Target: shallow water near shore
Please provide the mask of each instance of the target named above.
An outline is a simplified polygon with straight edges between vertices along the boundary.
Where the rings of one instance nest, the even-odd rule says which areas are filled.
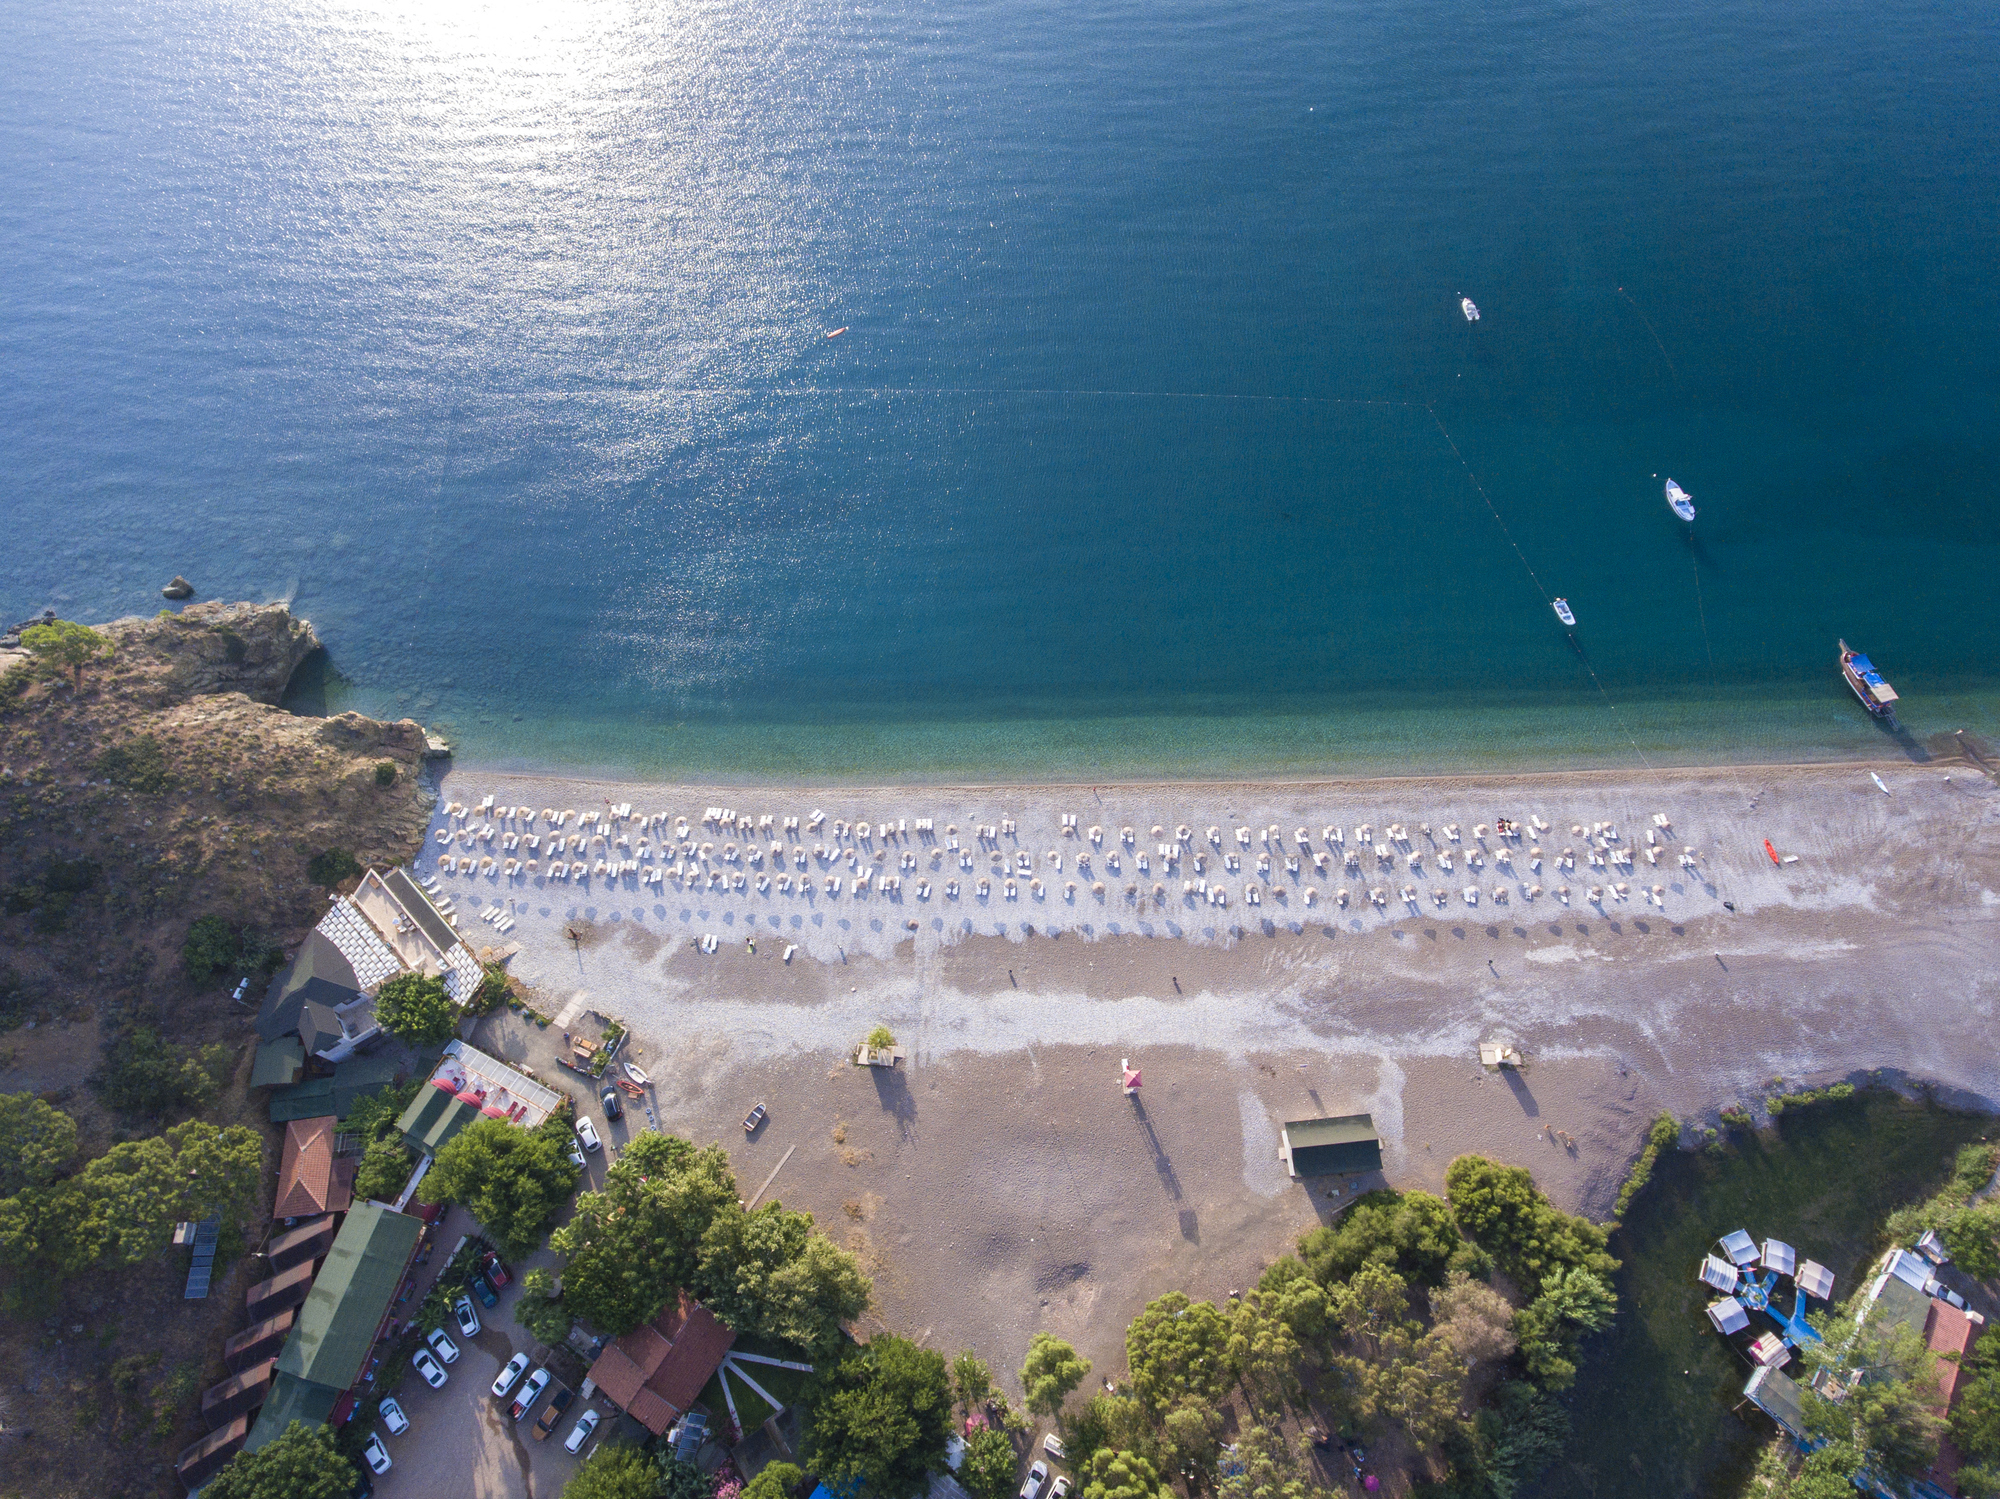
[[[0,615],[151,613],[175,571],[209,597],[287,598],[320,629],[335,671],[311,705],[425,719],[477,764],[802,780],[1288,775],[1897,756],[1941,732],[2000,724],[1995,360],[1999,40],[1971,6],[1834,7],[1812,26],[1750,7],[1675,4],[1637,28],[1600,9],[1333,11],[1314,5],[844,11],[815,2],[660,13],[592,2],[532,7],[106,6],[78,15],[7,0],[16,82],[0,99],[0,419],[10,436]],[[1908,744],[1884,740],[1833,670],[1837,636],[1872,652],[1902,693]],[[1701,506],[1691,531],[1662,502],[1671,473]],[[1578,612],[1573,639],[1548,608],[1560,593]]]

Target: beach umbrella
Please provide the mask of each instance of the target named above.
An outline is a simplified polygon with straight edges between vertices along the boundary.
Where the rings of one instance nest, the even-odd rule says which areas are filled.
[[[1128,1096],[1135,1094],[1140,1089],[1142,1082],[1140,1071],[1132,1066],[1128,1058],[1121,1060],[1121,1082],[1123,1090]]]

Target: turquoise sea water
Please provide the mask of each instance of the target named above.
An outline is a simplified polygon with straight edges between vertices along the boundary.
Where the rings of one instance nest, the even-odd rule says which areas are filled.
[[[1976,4],[1107,4],[103,4],[82,9],[0,0],[11,57],[0,101],[1,614],[152,612],[176,570],[208,596],[292,599],[330,646],[327,705],[438,723],[472,760],[698,775],[889,777],[1299,774],[1919,753],[1927,735],[2000,723],[2000,353],[2000,21]],[[1904,696],[1902,740],[1868,723],[1832,669],[1838,635],[1872,652]],[[1701,506],[1691,533],[1660,498],[1671,474]],[[1560,592],[1581,618],[1573,645],[1546,604]]]

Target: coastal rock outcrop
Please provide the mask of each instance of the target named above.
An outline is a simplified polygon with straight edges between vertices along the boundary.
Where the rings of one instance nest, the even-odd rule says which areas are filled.
[[[123,618],[99,628],[115,642],[119,671],[146,677],[155,706],[192,697],[239,692],[257,702],[277,705],[300,664],[321,646],[310,623],[293,615],[284,604],[225,603],[211,600],[151,618]]]
[[[162,588],[162,596],[170,600],[185,600],[191,598],[195,591],[192,585],[184,576],[176,574],[169,584]]]

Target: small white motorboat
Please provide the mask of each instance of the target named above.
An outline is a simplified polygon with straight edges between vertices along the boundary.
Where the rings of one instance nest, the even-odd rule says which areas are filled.
[[[642,1087],[650,1086],[650,1079],[641,1069],[629,1061],[622,1063],[623,1068],[632,1082]]]
[[[1461,308],[1465,317],[1468,322],[1475,322],[1479,320],[1481,315],[1479,309],[1469,297],[1462,296],[1460,300]]]
[[[1665,497],[1670,507],[1677,516],[1685,521],[1692,522],[1696,516],[1696,510],[1690,495],[1670,478],[1665,481]]]
[[[1564,625],[1573,628],[1577,622],[1567,599],[1558,596],[1552,602],[1553,610]]]

